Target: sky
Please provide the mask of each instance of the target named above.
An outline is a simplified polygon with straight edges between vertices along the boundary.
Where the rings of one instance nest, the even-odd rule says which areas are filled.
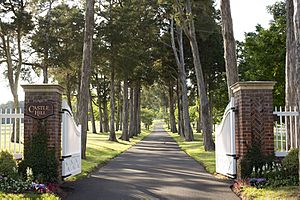
[[[255,31],[255,26],[258,24],[262,25],[262,27],[267,28],[269,23],[271,19],[271,15],[267,13],[266,7],[275,3],[278,0],[231,0],[231,9],[233,22],[234,32],[235,39],[240,41],[244,40],[244,32],[251,32]],[[3,73],[3,68],[0,68],[0,104],[5,103],[13,98],[10,91],[7,79],[4,78]],[[24,100],[24,92],[20,86],[18,90],[19,92],[19,100]],[[42,79],[36,77],[32,71],[33,81],[36,83],[42,83]],[[216,7],[219,8],[219,1],[221,0],[216,0]],[[21,81],[20,84],[27,84]],[[2,64],[0,67],[4,67]]]

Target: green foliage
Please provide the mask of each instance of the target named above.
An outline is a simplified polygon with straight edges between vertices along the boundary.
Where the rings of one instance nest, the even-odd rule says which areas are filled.
[[[61,199],[53,194],[51,194],[47,193],[39,194],[32,192],[28,192],[21,194],[8,193],[4,193],[0,192],[0,199],[19,200],[59,200]]]
[[[257,142],[258,143],[254,142],[256,143],[253,143],[244,157],[241,161],[241,167],[242,175],[241,173],[242,178],[246,178],[250,177],[253,172],[253,168],[254,169],[257,174],[259,169],[260,169],[266,164],[270,165],[273,161],[275,157],[272,155],[267,156],[263,154],[261,148],[261,144]]]
[[[146,108],[142,108],[141,111],[141,119],[143,123],[144,123],[146,128],[149,129],[150,125],[152,125],[154,117],[155,117],[155,113],[151,110]]]
[[[199,113],[198,115],[199,111],[198,113],[198,108],[195,104],[195,106],[189,106],[189,110],[190,118],[191,123],[195,122],[197,120]]]
[[[43,125],[39,124],[39,129],[37,133],[33,135],[30,147],[29,146],[28,151],[24,160],[20,163],[19,167],[20,173],[22,173],[24,176],[27,168],[28,167],[32,169],[33,176],[33,179],[37,181],[38,182],[56,182],[58,177],[57,173],[57,169],[58,165],[55,155],[54,149],[49,150],[47,145],[48,141],[48,137]]]
[[[277,162],[273,162],[269,164],[265,164],[261,167],[256,168],[254,167],[252,172],[251,177],[261,177],[266,178],[267,182],[263,185],[261,186],[265,187],[267,186],[271,187],[290,186],[294,186],[298,185],[299,179],[298,172],[299,166],[298,153],[298,149],[292,149],[288,154],[282,161],[282,164]]]
[[[293,149],[291,150],[290,150],[287,156],[282,160],[282,164],[283,166],[286,170],[286,172],[292,176],[299,176],[298,172],[299,170],[299,156],[298,158],[299,149]]]
[[[8,152],[4,151],[3,151],[1,152],[0,153],[0,174],[1,176],[5,176],[14,177],[16,173],[17,167],[16,162],[13,158],[13,155]]]
[[[32,184],[30,180],[25,180],[25,181],[20,177],[14,178],[8,177],[4,177],[0,179],[0,189],[2,192],[13,193],[21,193],[26,191],[30,189],[31,189],[32,186],[30,185]]]
[[[29,180],[25,180],[25,181],[18,175],[16,162],[13,158],[13,157],[10,153],[3,151],[0,154],[0,191],[5,192],[11,192],[16,193],[23,192],[31,188],[31,181]]]
[[[239,73],[241,73],[241,79],[245,81],[276,81],[277,83],[274,88],[274,103],[277,107],[284,104],[285,72],[285,61],[286,29],[286,20],[285,3],[281,2],[275,4],[269,8],[269,12],[273,15],[273,20],[272,20],[268,29],[265,29],[258,24],[255,32],[246,33],[245,38],[245,42],[238,42],[238,49]]]
[[[163,108],[165,108],[168,103],[168,97],[166,93],[165,92],[165,87],[157,84],[155,84],[149,87],[144,87],[142,88],[141,105],[144,108],[146,108],[153,111],[153,112],[158,113],[164,114],[163,112]],[[162,116],[157,116],[160,117]]]
[[[242,194],[242,199],[255,200],[261,200],[268,199],[277,200],[281,199],[288,200],[296,200],[300,199],[300,195],[298,186],[294,187],[284,187],[268,188],[258,189],[254,187],[247,187],[243,189]]]

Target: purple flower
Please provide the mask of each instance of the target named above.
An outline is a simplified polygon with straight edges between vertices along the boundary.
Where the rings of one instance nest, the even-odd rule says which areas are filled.
[[[264,178],[251,178],[249,181],[252,187],[253,186],[256,184],[262,183],[266,182],[266,179]]]
[[[267,180],[264,178],[258,178],[256,179],[257,183],[265,182]]]

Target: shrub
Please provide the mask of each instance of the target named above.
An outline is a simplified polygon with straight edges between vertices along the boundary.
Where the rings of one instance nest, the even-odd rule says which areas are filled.
[[[277,187],[282,186],[293,186],[298,185],[299,180],[298,171],[298,151],[296,148],[295,150],[291,150],[287,156],[282,160],[282,164],[273,162],[270,164],[266,164],[261,167],[257,168],[253,168],[252,172],[251,177],[261,177],[266,178],[267,182],[263,186]]]
[[[38,133],[34,134],[32,138],[32,141],[31,145],[28,150],[25,158],[19,165],[19,172],[25,176],[26,170],[28,167],[32,169],[33,179],[38,182],[56,182],[57,180],[57,168],[58,164],[56,160],[55,155],[54,148],[53,150],[49,150],[47,145],[48,139],[46,132],[43,126],[40,124],[39,126]]]
[[[22,179],[17,172],[17,167],[16,162],[11,154],[7,152],[1,152],[0,155],[0,191],[14,193],[20,193],[25,191],[31,188],[31,181],[29,180],[22,180]]]
[[[146,108],[142,108],[141,111],[141,119],[143,123],[144,123],[146,128],[149,129],[150,125],[152,125],[154,117],[155,117],[155,113],[151,110]]]
[[[2,177],[0,180],[0,190],[4,192],[13,193],[21,193],[31,189],[32,185],[31,186],[31,181],[27,180],[23,181],[21,177],[16,178],[6,177]]]
[[[0,175],[3,176],[8,176],[12,177],[16,175],[17,166],[15,160],[13,159],[13,155],[5,151],[1,151],[3,152],[0,152]]]
[[[253,168],[257,173],[257,170],[261,169],[264,165],[268,164],[270,165],[273,161],[275,158],[275,156],[273,155],[269,155],[267,156],[262,153],[261,148],[262,144],[261,146],[259,143],[253,143],[251,147],[248,150],[248,151],[243,159],[242,159],[241,163],[241,167],[242,175],[241,173],[242,178],[249,178],[253,172]]]
[[[297,149],[293,149],[291,150],[290,150],[287,156],[282,160],[282,164],[284,168],[285,168],[287,173],[294,176],[298,176],[299,165],[299,161],[298,154],[299,150]]]

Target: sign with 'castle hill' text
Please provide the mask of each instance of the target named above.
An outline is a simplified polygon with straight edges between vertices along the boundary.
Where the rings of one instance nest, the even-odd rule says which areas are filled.
[[[52,103],[48,102],[36,102],[34,103],[27,103],[25,110],[25,115],[29,116],[35,119],[44,119],[54,114],[54,108]]]

